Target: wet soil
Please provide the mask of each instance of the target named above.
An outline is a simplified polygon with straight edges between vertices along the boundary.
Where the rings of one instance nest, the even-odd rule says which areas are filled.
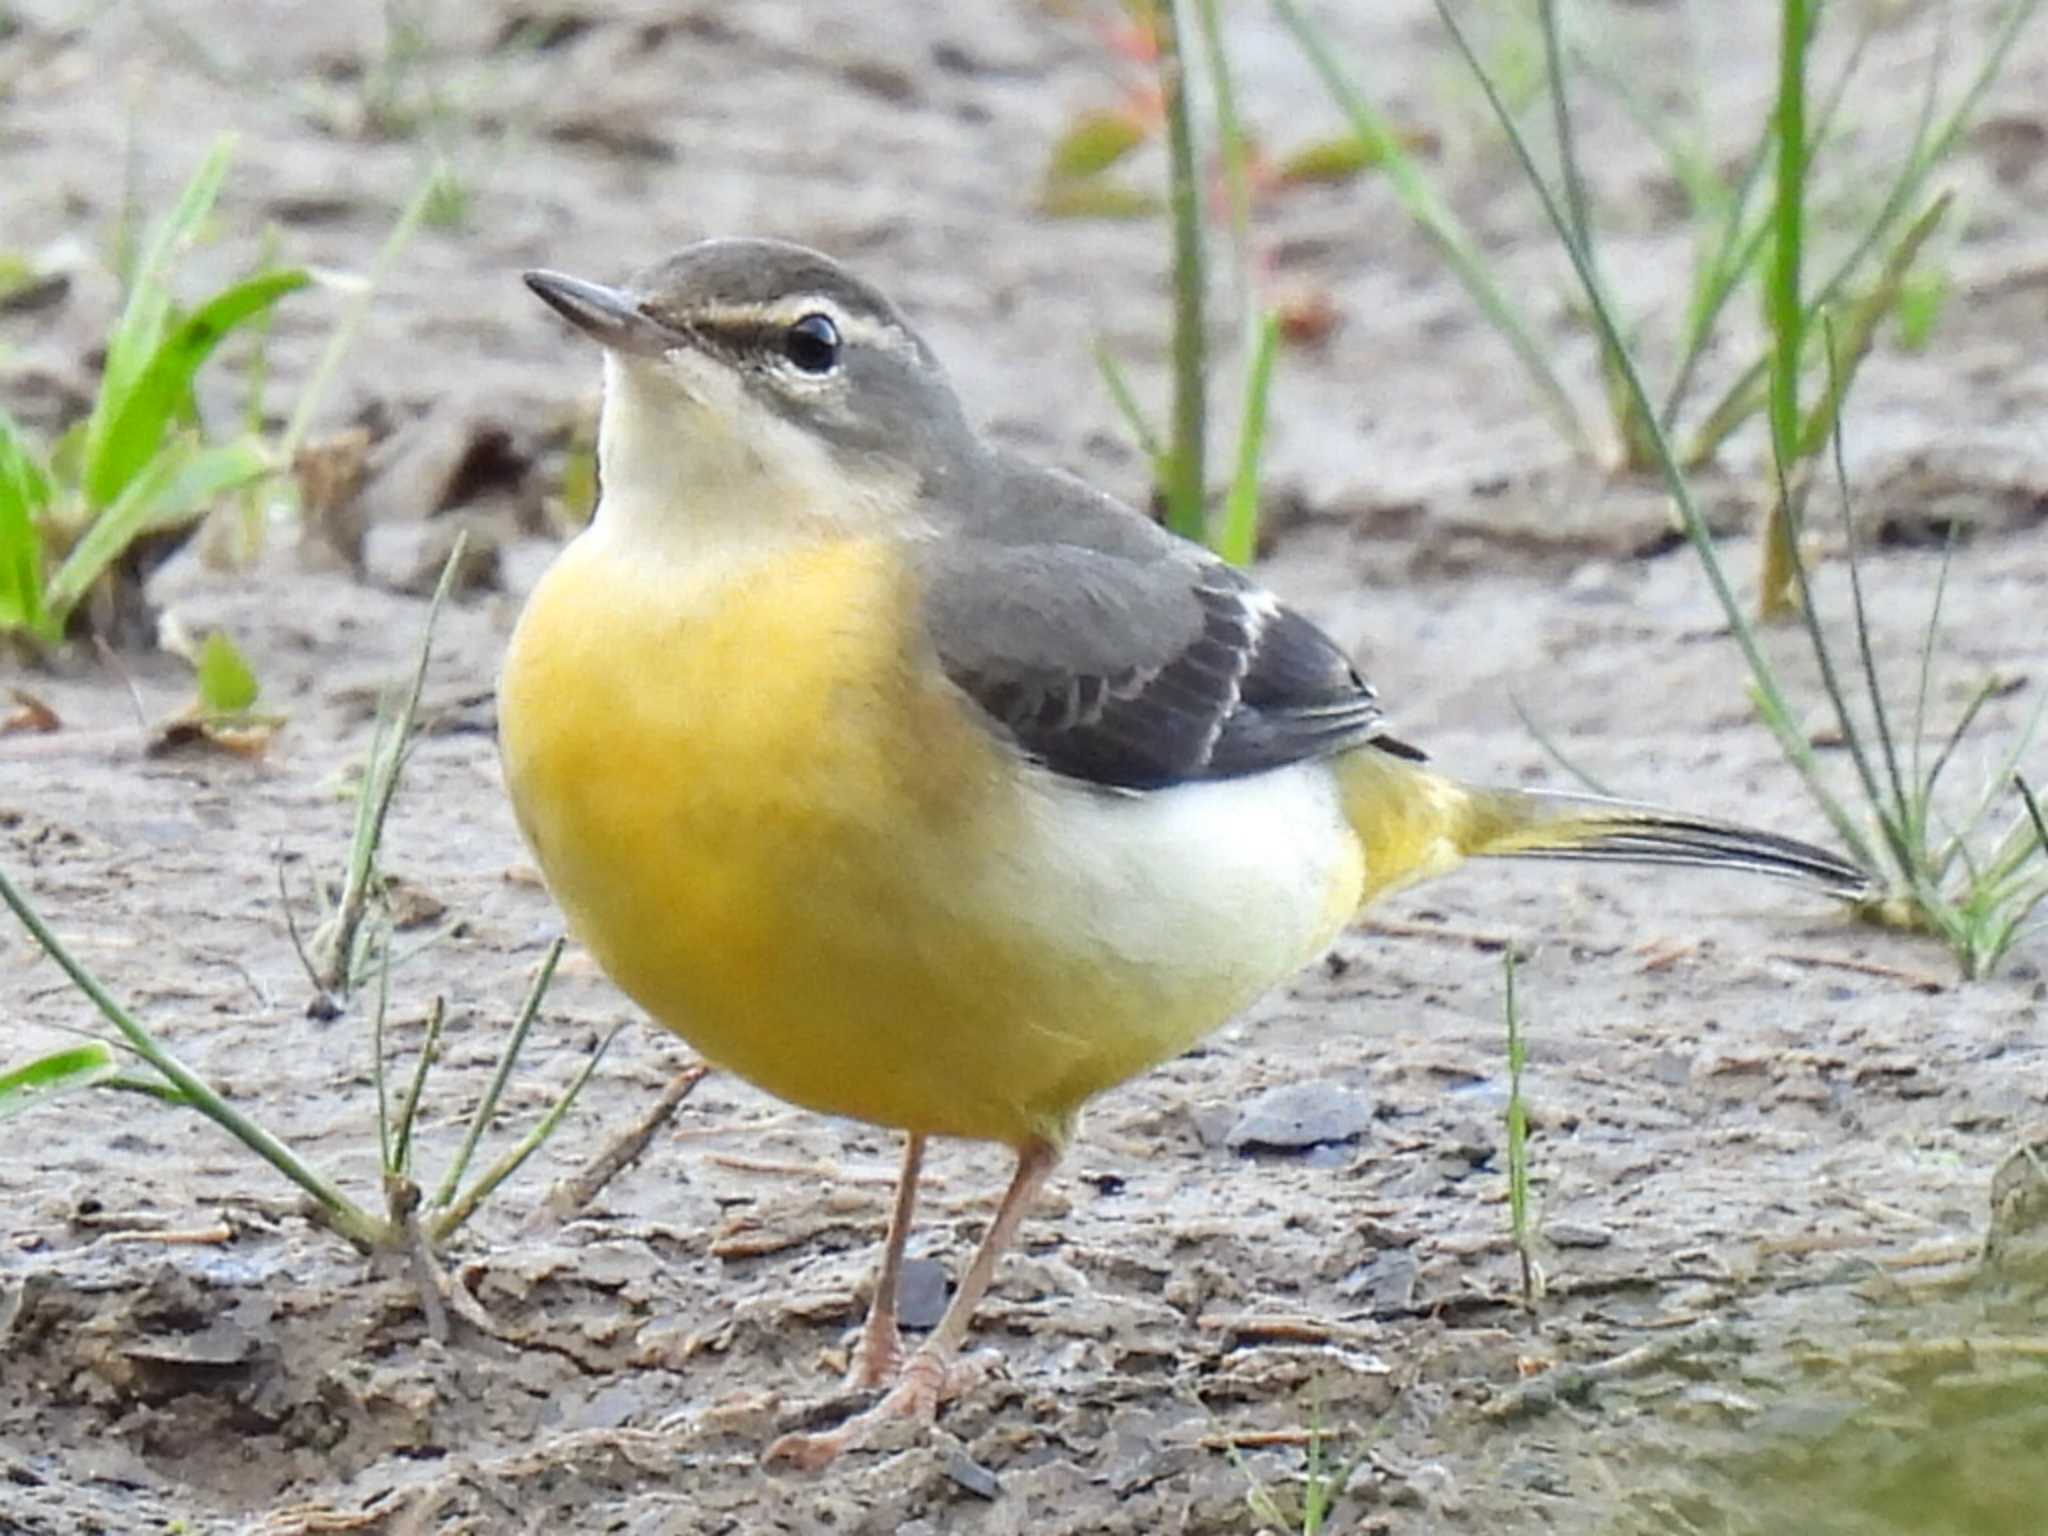
[[[724,1076],[703,1080],[636,1164],[567,1213],[546,1201],[691,1064],[679,1041],[631,1022],[565,1124],[447,1256],[456,1301],[438,1338],[405,1263],[357,1256],[209,1123],[127,1095],[89,1094],[0,1126],[0,1531],[1247,1532],[1293,1522],[1310,1456],[1347,1471],[1330,1530],[2038,1531],[2047,1501],[2036,1161],[2014,1156],[2048,1116],[2043,935],[1971,986],[1930,940],[1853,926],[1822,899],[1741,878],[1494,865],[1387,902],[1315,968],[1188,1056],[1101,1099],[980,1318],[993,1375],[924,1433],[809,1477],[760,1468],[761,1445],[832,1404],[896,1166],[888,1135],[793,1112]],[[425,623],[420,579],[464,519],[487,541],[473,581],[445,615],[386,858],[433,939],[395,971],[389,1037],[402,1082],[438,996],[448,1021],[420,1132],[420,1166],[444,1167],[557,922],[504,806],[493,747],[492,675],[521,594],[547,558],[552,495],[596,368],[516,281],[535,263],[606,277],[700,234],[769,232],[829,247],[881,281],[915,318],[992,431],[1134,497],[1144,486],[1089,356],[1106,338],[1148,399],[1163,398],[1164,234],[1156,221],[1047,220],[1032,208],[1048,143],[1077,110],[1115,103],[1132,79],[1076,6],[312,6],[213,1],[173,8],[12,5],[0,41],[0,245],[50,256],[70,280],[0,323],[0,403],[38,429],[77,410],[118,297],[102,261],[128,197],[160,209],[218,131],[239,131],[237,163],[193,283],[247,264],[269,226],[285,259],[363,271],[435,153],[452,166],[463,218],[426,229],[389,274],[321,412],[319,436],[360,424],[374,442],[364,491],[333,537],[275,534],[253,569],[217,571],[188,550],[151,587],[177,628],[231,630],[287,723],[262,755],[150,751],[143,726],[190,696],[185,664],[146,648],[7,669],[63,722],[54,735],[0,737],[0,857],[64,938],[196,1068],[366,1201],[377,1185],[375,1098],[362,1005],[313,1018],[279,886],[304,924],[342,863],[354,770]],[[1754,721],[1720,616],[1653,489],[1583,466],[1532,405],[1508,357],[1382,187],[1366,183],[1263,201],[1256,244],[1271,279],[1327,297],[1337,329],[1284,358],[1275,394],[1268,580],[1358,650],[1405,735],[1468,777],[1567,785],[1516,709],[1614,790],[1820,837],[1825,828]],[[2032,34],[1945,174],[1962,210],[1940,253],[1953,290],[1930,347],[1879,346],[1857,387],[1847,453],[1870,562],[1877,661],[1909,693],[1946,535],[1956,530],[1930,714],[1937,738],[1988,675],[2004,680],[1952,771],[1959,792],[1983,783],[2048,684],[2048,33]],[[1321,8],[1369,90],[1431,141],[1432,168],[1522,294],[1585,400],[1598,382],[1553,246],[1425,5]],[[1769,96],[1768,6],[1684,7],[1586,5],[1591,43],[1661,105],[1697,83],[1725,157]],[[1618,288],[1654,339],[1682,299],[1689,232],[1664,162],[1626,111],[1594,97],[1582,133]],[[1868,52],[1830,218],[1852,216],[1914,113],[1942,7],[1901,6]],[[505,1102],[505,1145],[632,1010],[572,950]],[[999,1149],[948,1145],[934,1155],[913,1273],[928,1301],[961,1266],[1007,1172]],[[1544,1300],[1526,1306],[1505,1210],[1503,951],[1517,951]],[[1337,126],[1284,32],[1249,6],[1231,24],[1247,115],[1283,147]],[[0,1039],[16,1061],[91,1023],[84,1003],[12,926],[0,932]],[[281,310],[271,341],[272,399],[289,405],[345,300],[333,294]],[[1752,569],[1757,444],[1739,437],[1709,482],[1734,571]],[[1272,1089],[1331,1139],[1283,1148],[1244,1121]],[[1993,7],[1955,5],[1950,75],[1976,58]],[[1709,393],[1750,355],[1741,313],[1705,368]],[[1841,612],[1840,537],[1821,537],[1820,603]],[[1771,636],[1799,699],[1816,697],[1796,633]],[[240,385],[221,368],[208,407],[234,410]],[[1492,12],[1499,60],[1528,39]]]

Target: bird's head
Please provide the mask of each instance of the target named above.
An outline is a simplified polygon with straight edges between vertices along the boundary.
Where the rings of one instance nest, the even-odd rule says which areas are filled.
[[[920,497],[967,473],[980,446],[940,365],[888,299],[825,256],[795,244],[755,239],[722,239],[694,244],[616,288],[545,270],[524,275],[531,290],[606,348],[606,395],[598,443],[604,519],[695,523],[698,535],[721,536],[821,528],[845,532],[914,516]]]

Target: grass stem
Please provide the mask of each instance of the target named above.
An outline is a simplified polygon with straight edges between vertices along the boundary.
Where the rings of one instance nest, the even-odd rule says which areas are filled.
[[[311,1197],[329,1227],[364,1251],[374,1250],[384,1238],[383,1226],[293,1153],[285,1144],[230,1105],[213,1087],[188,1067],[119,1002],[87,967],[77,960],[49,928],[4,870],[0,870],[0,898],[32,937],[121,1036],[131,1050],[159,1072],[189,1105],[223,1128]]]
[[[438,1216],[431,1229],[431,1237],[438,1244],[453,1236],[483,1202],[552,1135],[626,1024],[623,1020],[609,1031],[551,1108],[529,1132]]]
[[[315,942],[316,982],[326,992],[347,995],[357,980],[357,945],[361,926],[378,883],[378,859],[386,820],[414,741],[420,703],[431,658],[434,627],[464,558],[467,534],[458,534],[431,597],[420,648],[409,683],[391,717],[380,717],[358,792],[357,810],[341,897]]]
[[[495,1114],[497,1106],[567,943],[558,936],[549,946],[499,1056],[490,1083],[472,1115],[460,1145],[429,1205],[444,1208],[456,1199],[457,1190],[481,1138]]]
[[[1760,616],[1769,621],[1790,615],[1798,586],[1798,487],[1793,480],[1800,439],[1799,388],[1806,322],[1801,286],[1808,161],[1805,106],[1806,59],[1811,29],[1810,0],[1780,0],[1779,73],[1774,122],[1776,153],[1771,256],[1766,273],[1766,308],[1772,343],[1767,412],[1778,489],[1764,531],[1758,602]]]
[[[1169,206],[1173,232],[1173,393],[1172,430],[1165,495],[1168,527],[1200,543],[1206,533],[1206,379],[1205,288],[1201,196],[1178,0],[1160,0],[1154,9],[1159,74],[1165,105],[1169,162]]]

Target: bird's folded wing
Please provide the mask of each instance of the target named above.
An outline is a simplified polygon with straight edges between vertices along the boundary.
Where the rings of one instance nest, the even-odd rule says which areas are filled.
[[[1391,737],[1373,691],[1326,634],[1228,565],[1179,547],[1141,555],[1063,543],[995,543],[971,538],[935,542],[920,557],[926,631],[946,673],[1021,750],[1062,775],[1133,791],[1249,774],[1369,742],[1402,756],[1422,755]]]

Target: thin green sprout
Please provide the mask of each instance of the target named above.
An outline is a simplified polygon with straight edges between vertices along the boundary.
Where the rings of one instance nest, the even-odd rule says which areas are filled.
[[[426,1082],[435,1060],[445,1019],[445,999],[436,995],[430,1007],[423,1041],[406,1097],[401,1102],[391,1164],[392,1171],[409,1175],[412,1161],[413,1132],[419,1108],[423,1101]]]
[[[382,1227],[270,1133],[237,1110],[153,1036],[58,939],[6,874],[0,869],[0,897],[32,937],[141,1058],[163,1075],[192,1107],[221,1126],[313,1198],[328,1224],[342,1236],[367,1252],[379,1245]]]
[[[1615,352],[1616,363],[1655,448],[1657,462],[1706,577],[1748,667],[1759,712],[1836,831],[1860,863],[1876,867],[1867,841],[1836,798],[1825,791],[1815,756],[1761,650],[1756,632],[1739,604],[1716,555],[1712,535],[1649,403],[1647,390],[1610,309],[1596,287],[1584,253],[1571,235],[1566,217],[1538,168],[1506,105],[1445,1],[1436,0],[1438,13],[1508,134],[1510,145],[1543,206],[1587,292],[1596,323]]]
[[[1195,158],[1185,52],[1182,48],[1178,0],[1164,0],[1154,11],[1159,75],[1165,98],[1169,163],[1169,202],[1173,234],[1173,430],[1164,489],[1168,526],[1184,537],[1205,541],[1206,414],[1206,340],[1204,332],[1204,269],[1199,178]]]
[[[487,1090],[475,1109],[457,1153],[429,1204],[436,1207],[449,1206],[482,1136],[496,1112],[497,1105],[540,1007],[567,942],[559,936],[550,945],[518,1013],[511,1032],[500,1054]]]
[[[554,1131],[627,1023],[623,1020],[613,1026],[552,1107],[524,1138],[501,1158],[437,1217],[430,1231],[435,1242],[443,1242],[453,1235],[507,1178],[511,1176]]]

